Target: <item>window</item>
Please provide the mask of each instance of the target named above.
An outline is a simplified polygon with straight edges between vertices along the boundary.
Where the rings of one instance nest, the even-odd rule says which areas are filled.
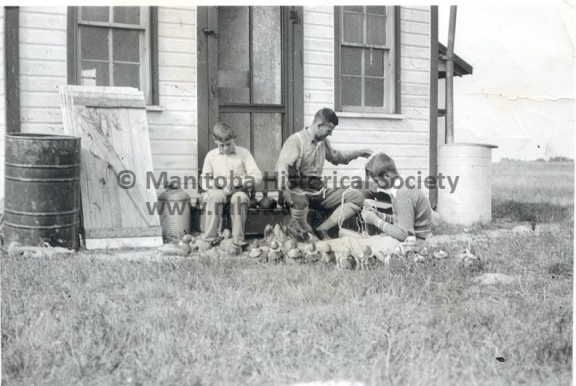
[[[336,110],[346,112],[394,113],[396,108],[396,78],[395,74],[396,70],[394,24],[394,7],[378,6],[344,6],[335,8],[335,50],[336,64],[335,68],[336,90]]]
[[[75,27],[73,61],[75,66],[69,83],[84,85],[101,86],[134,87],[143,91],[147,102],[156,104],[152,95],[154,82],[151,70],[153,59],[151,54],[154,42],[151,38],[151,13],[149,7],[78,7],[73,10],[74,23]]]

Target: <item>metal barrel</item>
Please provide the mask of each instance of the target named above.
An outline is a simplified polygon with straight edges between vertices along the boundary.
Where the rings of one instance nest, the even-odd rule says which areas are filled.
[[[474,223],[486,223],[491,221],[492,217],[491,209],[492,189],[492,149],[498,147],[494,145],[478,144],[454,143],[438,146],[438,172],[443,178],[442,187],[438,186],[438,202],[437,211],[442,215],[442,219],[450,224],[470,225]],[[449,182],[448,177],[452,182],[452,187]]]
[[[8,248],[11,242],[17,242],[24,246],[38,246],[43,242],[47,242],[52,246],[60,246],[77,250],[79,243],[80,209],[80,138],[67,136],[39,134],[6,134],[5,139],[5,169],[4,248]]]
[[[185,192],[180,189],[176,189],[168,186],[167,190],[158,197],[159,213],[164,242],[167,242],[173,239],[179,239],[186,234],[190,233],[191,223],[191,197]]]

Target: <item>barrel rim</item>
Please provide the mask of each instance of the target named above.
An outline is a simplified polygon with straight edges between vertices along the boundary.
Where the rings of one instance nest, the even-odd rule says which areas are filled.
[[[52,141],[81,140],[81,137],[56,134],[32,133],[5,133],[5,139],[31,140],[47,140]]]
[[[449,144],[444,144],[440,145],[440,147],[447,146],[474,146],[481,147],[494,148],[498,148],[498,146],[496,145],[490,144],[470,143],[447,143]]]

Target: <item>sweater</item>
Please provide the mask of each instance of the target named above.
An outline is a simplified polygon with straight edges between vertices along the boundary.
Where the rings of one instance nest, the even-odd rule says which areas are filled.
[[[382,221],[379,227],[384,233],[400,241],[404,241],[409,236],[416,236],[417,238],[424,239],[431,233],[432,217],[432,211],[430,203],[425,194],[420,189],[411,189],[404,186],[398,190],[392,201],[393,219],[393,223]]]

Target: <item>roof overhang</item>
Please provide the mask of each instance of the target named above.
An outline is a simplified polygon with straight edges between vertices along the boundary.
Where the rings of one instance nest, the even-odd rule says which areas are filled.
[[[471,74],[473,73],[473,67],[468,63],[457,55],[455,53],[454,58],[454,76],[460,76]],[[438,79],[442,79],[446,77],[446,60],[442,58],[445,57],[447,53],[447,47],[442,44],[443,43],[438,43],[439,47],[438,75]]]

